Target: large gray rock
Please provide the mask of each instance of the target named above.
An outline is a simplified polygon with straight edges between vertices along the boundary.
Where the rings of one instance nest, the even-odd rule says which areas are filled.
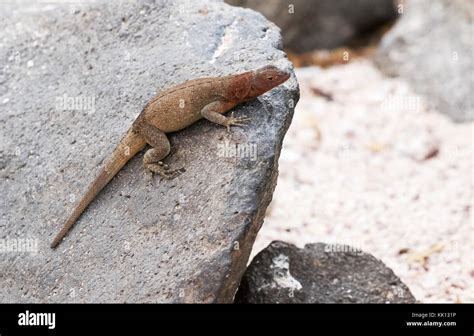
[[[393,272],[380,261],[370,255],[346,245],[334,245],[319,243],[306,245],[304,249],[300,249],[288,243],[274,241],[254,258],[245,273],[236,296],[235,303],[414,303],[415,299],[408,289]]]
[[[378,27],[396,18],[397,14],[392,0],[319,0],[315,1],[305,0],[224,0],[230,4],[254,9],[262,13],[270,20],[278,25],[282,30],[283,35],[284,47],[296,52],[304,52],[316,49],[325,49],[354,44],[358,40]]]
[[[278,28],[254,11],[238,8],[219,2],[188,0],[177,5],[172,1],[75,4],[2,5],[0,25],[0,105],[1,143],[0,253],[0,302],[231,302],[246,266],[251,249],[276,183],[278,159],[284,134],[289,126],[298,96],[298,87],[295,77],[264,96],[235,109],[237,115],[249,115],[254,119],[246,129],[236,128],[229,135],[224,128],[204,120],[183,131],[171,135],[172,155],[167,161],[172,167],[186,167],[186,172],[171,181],[145,179],[140,153],[128,164],[89,207],[57,250],[50,250],[49,244],[76,202],[146,102],[160,89],[197,77],[230,74],[257,68],[270,63],[292,70],[281,48],[281,39]],[[245,152],[231,152],[238,143]]]
[[[472,94],[474,86],[473,47],[473,2],[462,0],[419,0],[417,1],[408,1],[403,10],[403,14],[392,30],[384,37],[375,59],[377,65],[385,73],[391,76],[401,76],[411,83],[418,92],[426,96],[426,101],[441,112],[449,116],[456,121],[474,120],[474,111]]]

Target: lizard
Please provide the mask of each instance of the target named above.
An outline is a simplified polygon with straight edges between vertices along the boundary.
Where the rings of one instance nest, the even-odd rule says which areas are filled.
[[[198,78],[171,87],[157,94],[146,104],[114,150],[108,157],[97,175],[75,207],[54,239],[51,244],[51,248],[56,248],[89,205],[101,191],[126,164],[129,160],[145,148],[147,144],[152,147],[145,152],[143,159],[144,168],[167,179],[178,175],[182,170],[172,170],[161,161],[170,154],[170,142],[165,134],[179,131],[204,118],[212,122],[225,127],[230,133],[230,126],[244,126],[250,119],[245,116],[235,117],[233,111],[230,116],[223,115],[239,104],[254,99],[275,87],[285,82],[290,76],[289,72],[272,65],[268,65],[255,70],[227,76]]]

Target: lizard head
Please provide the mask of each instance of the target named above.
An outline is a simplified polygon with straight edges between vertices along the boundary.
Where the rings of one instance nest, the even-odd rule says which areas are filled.
[[[231,101],[239,103],[243,101],[247,101],[255,98],[286,81],[290,76],[289,72],[284,71],[274,66],[270,65],[254,71],[246,72],[239,75],[232,76],[229,82],[226,98]]]
[[[253,72],[253,76],[251,82],[249,94],[250,98],[254,98],[262,94],[283,83],[290,77],[290,73],[271,65],[268,65],[257,70]]]

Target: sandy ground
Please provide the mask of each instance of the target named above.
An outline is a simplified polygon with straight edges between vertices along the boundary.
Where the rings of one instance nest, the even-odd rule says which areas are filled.
[[[390,79],[378,72],[371,62],[365,60],[324,70],[319,68],[301,68],[296,72],[301,86],[301,99],[296,109],[293,122],[285,139],[280,161],[280,175],[273,199],[253,250],[252,257],[274,240],[283,240],[302,247],[307,243],[322,242],[352,245],[378,257],[405,282],[420,302],[474,302],[474,288],[472,199],[473,181],[473,123],[455,124],[447,118],[428,108],[426,102],[411,89],[409,84],[400,79]]]

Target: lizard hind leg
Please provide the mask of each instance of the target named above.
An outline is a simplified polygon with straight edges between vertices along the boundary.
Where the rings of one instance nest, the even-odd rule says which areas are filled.
[[[144,168],[155,174],[159,174],[162,178],[169,179],[173,178],[183,171],[183,169],[171,170],[169,166],[161,161],[169,155],[171,147],[170,148],[170,143],[165,133],[151,125],[143,123],[145,124],[140,125],[140,133],[145,139],[147,143],[153,147],[145,152],[143,160]]]

